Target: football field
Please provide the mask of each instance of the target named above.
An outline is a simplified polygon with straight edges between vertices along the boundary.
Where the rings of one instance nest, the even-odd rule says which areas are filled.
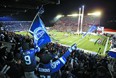
[[[87,35],[83,38],[82,39],[82,35],[68,33],[66,32],[58,32],[55,30],[51,30],[53,31],[49,31],[50,37],[51,37],[53,42],[57,42],[63,44],[71,46],[72,44],[76,43],[78,48],[80,48],[91,51],[96,52],[103,53],[107,39],[107,37],[99,35]],[[108,44],[107,50],[109,50],[110,44]],[[99,42],[98,40],[99,38]]]
[[[55,30],[51,30],[49,31],[48,32],[48,33],[50,36],[53,42],[58,42],[58,43],[70,46],[75,43],[77,44],[77,47],[83,49],[95,52],[101,53],[102,54],[104,50],[107,39],[107,37],[99,35],[87,35],[83,38],[82,39],[82,35],[75,34],[64,32],[59,32]],[[30,37],[31,36],[29,33],[25,32],[15,32],[18,34],[27,35],[27,33]],[[110,48],[110,44],[108,44],[107,50],[111,49]],[[99,38],[100,41],[98,41]]]

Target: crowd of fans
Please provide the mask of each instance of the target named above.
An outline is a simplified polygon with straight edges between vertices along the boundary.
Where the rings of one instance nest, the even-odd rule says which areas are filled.
[[[53,27],[53,29],[58,29],[60,31],[67,31],[68,32],[73,31],[77,31],[78,22],[78,18],[71,17],[73,18],[69,17],[64,17],[62,18],[61,18],[57,21]]]
[[[1,21],[0,23],[2,26],[3,30],[10,31],[10,32],[21,31],[25,31],[29,29],[31,24],[31,21]]]
[[[57,29],[59,31],[63,31],[70,32],[71,31],[76,32],[78,29],[79,28],[80,31],[80,27],[78,27],[78,21],[78,17],[63,17],[61,18],[54,24],[53,29]],[[99,18],[94,17],[90,16],[85,16],[83,20],[83,31],[86,32],[89,28],[89,26],[94,25],[99,26],[99,20],[100,22]]]
[[[74,50],[68,58],[66,64],[57,72],[55,73],[59,73],[54,75],[58,75],[54,78],[115,78],[116,76],[116,59],[110,58],[110,57],[106,55],[107,56],[102,56],[98,54],[94,55],[90,53],[86,53],[82,50],[81,50],[77,49],[79,50]],[[2,31],[0,31],[0,70],[1,70],[0,74],[0,78],[25,78],[24,75],[24,70],[22,65],[22,61],[20,57],[20,48],[21,48],[23,43],[26,42],[28,42],[30,45],[30,47],[33,47],[34,43],[33,42],[33,38],[31,38],[28,36],[26,36],[18,35],[12,32]],[[40,57],[40,60],[37,60],[37,63],[43,62],[43,59],[41,59],[41,54],[44,53],[50,54],[53,61],[56,60],[64,54],[68,48],[68,47],[62,45],[58,43],[48,43],[46,46],[41,49],[39,53],[36,54],[37,57]],[[3,42],[10,43],[12,43],[12,45],[7,45],[12,47],[9,49],[11,50],[7,50],[8,46],[7,48],[3,43]],[[35,69],[35,74],[38,75],[38,73]],[[6,67],[6,70],[7,71],[3,72],[5,69],[3,68]],[[45,58],[44,60],[46,60]],[[47,59],[47,56],[46,57]],[[8,67],[9,66],[11,67]]]
[[[112,43],[111,48],[116,48],[116,35],[113,35],[111,39],[111,45]]]

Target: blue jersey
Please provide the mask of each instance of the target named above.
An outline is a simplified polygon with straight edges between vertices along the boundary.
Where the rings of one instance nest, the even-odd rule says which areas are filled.
[[[40,51],[37,50],[39,49],[29,49],[31,50],[22,51],[24,50],[21,51],[22,59],[23,68],[25,72],[29,72],[34,71],[36,66],[35,53]]]
[[[38,77],[41,78],[51,78],[51,71],[49,67],[44,67],[44,65],[43,64],[39,64],[38,72],[39,71]]]
[[[66,53],[65,51],[65,54],[57,60],[51,63],[47,64],[43,64],[42,68],[46,70],[48,70],[49,73],[46,75],[46,72],[42,71],[40,71],[41,66],[40,68],[39,66],[37,70],[38,70],[40,74],[40,76],[42,72],[42,76],[45,76],[43,77],[39,77],[42,78],[52,78],[51,75],[53,76],[53,74],[61,69],[65,64],[67,60],[66,60],[69,55],[70,55],[71,51],[69,49]]]

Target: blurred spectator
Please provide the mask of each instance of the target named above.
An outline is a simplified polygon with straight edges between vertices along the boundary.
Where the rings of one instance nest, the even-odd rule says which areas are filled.
[[[22,63],[24,71],[25,77],[28,78],[37,78],[35,74],[34,73],[35,67],[36,69],[36,63],[35,54],[37,51],[38,53],[40,49],[38,48],[32,48],[28,45],[30,44],[26,42],[24,44],[23,42],[21,53],[21,58],[22,56],[21,60],[22,58]]]
[[[68,56],[66,64],[60,69],[61,70],[57,72],[53,75],[57,75],[54,77],[56,78],[56,76],[60,78],[67,78],[71,76],[71,77],[82,78],[111,78],[111,74],[115,78],[116,76],[116,60],[107,56],[103,56],[99,55],[100,54],[95,55],[91,53],[86,53],[82,50],[75,50],[77,51],[73,51],[69,57]],[[20,35],[18,35],[13,32],[8,32],[2,31],[1,30],[0,35],[2,34],[2,36],[0,36],[0,69],[2,69],[6,64],[10,66],[10,68],[6,74],[12,78],[20,78],[24,77],[25,68],[24,66],[25,60],[28,63],[30,63],[28,59],[24,60],[21,61],[20,49],[23,45],[24,47],[23,43],[28,42],[29,49],[30,51],[30,47],[33,48],[34,48],[33,43],[33,38],[27,37]],[[39,58],[43,54],[51,55],[49,56],[53,58],[55,58],[51,60],[55,61],[59,59],[58,58],[65,54],[67,50],[69,47],[63,45],[58,43],[49,43],[42,49],[44,50],[36,54]],[[3,42],[10,43],[8,42],[12,43],[11,48],[9,52],[7,50],[8,48],[3,45]],[[36,67],[29,66],[31,67],[26,69],[34,68],[33,69],[34,72],[35,68]],[[8,38],[9,36],[8,40],[6,39],[4,39],[6,35]],[[48,58],[44,56],[43,58],[45,59]],[[38,60],[42,61],[41,59]],[[24,53],[25,54],[29,52]],[[35,73],[36,75],[38,74],[36,73]],[[109,65],[110,63],[110,67]],[[28,66],[27,64],[26,66]],[[108,71],[109,69],[110,71]],[[109,72],[111,71],[111,73]],[[12,40],[14,41],[11,41]],[[35,54],[34,55],[35,57]],[[39,61],[38,62],[39,64]]]

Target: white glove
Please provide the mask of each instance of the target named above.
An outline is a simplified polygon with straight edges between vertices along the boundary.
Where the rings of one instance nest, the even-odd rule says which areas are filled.
[[[40,47],[36,46],[36,47],[38,50],[39,53],[40,51]]]
[[[77,45],[75,44],[74,44],[68,49],[71,53],[72,51],[77,49]]]

